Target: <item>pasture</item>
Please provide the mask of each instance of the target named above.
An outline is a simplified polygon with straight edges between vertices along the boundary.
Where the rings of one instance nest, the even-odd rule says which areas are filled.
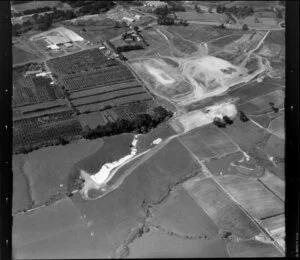
[[[240,151],[228,154],[220,158],[213,158],[206,161],[205,160],[205,164],[212,174],[216,176],[225,176],[229,175],[238,176],[246,178],[254,178],[261,177],[264,173],[263,168],[258,166],[255,161],[251,159],[247,162],[244,154]]]
[[[190,195],[197,203],[211,218],[217,225],[220,229],[228,231],[242,239],[248,239],[252,238],[260,233],[260,231],[256,224],[238,207],[213,179],[207,178],[200,181],[196,183],[183,184],[183,186],[187,191]]]
[[[222,186],[224,188],[232,195],[234,199],[256,219],[261,219],[273,216],[284,212],[284,203],[279,199],[263,185],[259,182],[252,179],[235,176],[226,176],[224,177],[218,177],[218,180]]]
[[[207,12],[199,13],[195,12],[176,12],[177,15],[182,19],[188,20],[191,21],[195,21],[214,22],[219,22],[220,24],[225,23],[228,21],[228,18],[226,14],[210,13]]]
[[[151,131],[146,134],[143,134],[139,136],[137,146],[138,152],[143,152],[149,149],[154,147],[153,141],[159,138],[163,140],[167,139],[169,137],[174,135],[175,133],[171,127],[167,124],[163,124],[153,129],[151,129]]]
[[[68,197],[66,197],[61,200],[47,207],[36,210],[25,214],[21,214],[14,217],[13,222],[12,238],[13,246],[16,249],[21,248],[49,237],[57,235],[62,232],[67,230],[76,228],[84,224],[82,217],[81,219],[82,214],[80,212]]]
[[[107,196],[105,196],[98,200],[92,200],[88,201],[84,200],[79,196],[73,196],[72,199],[81,212],[86,215],[86,221],[91,221],[94,234],[94,239],[97,241],[99,250],[103,252],[111,252],[119,246],[130,234],[132,230],[142,221],[145,216],[145,209],[142,205],[154,204],[166,195],[171,187],[187,176],[199,170],[199,167],[178,140],[174,139],[150,158],[145,161],[131,172],[119,188],[115,190]],[[87,167],[92,162],[89,159]],[[102,160],[98,156],[97,161]]]
[[[186,146],[201,160],[206,160],[215,157],[221,157],[227,154],[235,152],[238,150],[238,147],[233,143],[215,126],[211,124],[198,128],[197,128],[180,137],[180,139],[184,144]]]
[[[230,242],[227,246],[228,254],[232,257],[239,257],[243,258],[250,257],[283,257],[283,256],[277,249],[273,244],[269,244],[260,242],[255,240],[248,240],[247,241],[243,241],[231,243]]]
[[[129,249],[130,253],[128,257],[131,258],[179,258],[217,257],[228,257],[225,242],[219,239],[209,240],[188,240],[169,235],[159,230],[154,230],[144,235],[129,245]]]
[[[12,254],[14,259],[37,259],[46,258],[44,259],[66,258],[66,255],[71,258],[107,257],[104,252],[99,250],[98,246],[92,236],[92,230],[89,228],[90,224],[86,221],[81,213],[72,202],[69,198],[65,198],[48,207],[39,209],[35,211],[14,217],[13,224],[12,242],[13,244]]]
[[[174,25],[171,25],[166,28],[169,32],[173,33],[177,33],[183,38],[191,41],[197,43],[201,43],[211,41],[220,37],[232,34],[235,31],[228,29],[229,30],[224,30],[220,29],[215,26],[205,25],[194,24],[190,23],[187,27],[182,27]]]
[[[18,12],[22,12],[26,10],[37,9],[37,8],[48,7],[52,7],[50,8],[57,7],[60,3],[60,1],[28,1],[25,3],[13,4],[13,9],[17,11]]]
[[[180,186],[173,189],[167,199],[160,204],[156,206],[151,210],[153,218],[151,222],[155,225],[161,226],[167,230],[187,236],[199,236],[203,238],[212,239],[217,238],[219,229],[206,213],[197,204],[190,196],[185,189]]]
[[[32,61],[36,61],[40,59],[41,58],[24,44],[16,44],[12,46],[12,51],[13,65],[22,63],[26,63]]]
[[[14,155],[12,158],[13,183],[12,205],[12,213],[17,213],[18,211],[25,210],[31,207],[32,203],[29,183],[27,178],[28,177],[24,175],[23,169],[24,159],[24,157],[27,157],[23,155]]]
[[[268,128],[273,134],[284,140],[285,138],[285,118],[283,114],[282,116],[278,117],[277,117],[271,121]]]
[[[85,157],[96,152],[103,145],[101,140],[86,141],[80,140],[81,141],[74,142],[65,146],[59,146],[43,148],[24,155],[24,163],[22,170],[28,179],[30,184],[30,188],[32,193],[32,198],[35,204],[44,203],[49,200],[52,195],[65,191],[67,183],[67,178],[74,164]]]
[[[259,180],[265,185],[275,194],[283,201],[285,201],[285,182],[273,174],[267,171],[264,176],[262,176]]]

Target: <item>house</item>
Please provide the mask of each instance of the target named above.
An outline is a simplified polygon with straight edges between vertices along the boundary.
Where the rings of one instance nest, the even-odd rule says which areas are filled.
[[[141,16],[141,15],[136,14],[134,17],[135,20],[138,21],[140,20]]]
[[[72,47],[74,45],[70,42],[66,43],[63,45],[67,48]]]
[[[50,44],[52,45],[48,45],[47,48],[48,49],[54,50],[58,50],[60,48],[55,44]]]

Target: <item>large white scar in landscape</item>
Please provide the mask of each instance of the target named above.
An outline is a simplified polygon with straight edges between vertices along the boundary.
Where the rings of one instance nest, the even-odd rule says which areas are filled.
[[[122,164],[126,162],[134,156],[135,156],[137,152],[137,147],[136,149],[138,138],[137,140],[137,135],[135,135],[133,140],[131,149],[131,153],[123,157],[116,161],[107,163],[103,165],[99,171],[95,174],[94,175],[90,175],[90,177],[95,183],[99,185],[104,184],[111,178],[108,177],[112,177],[110,175],[111,171]]]

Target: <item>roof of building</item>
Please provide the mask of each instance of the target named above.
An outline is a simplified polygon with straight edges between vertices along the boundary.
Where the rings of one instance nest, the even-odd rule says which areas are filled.
[[[49,48],[53,50],[55,50],[56,48],[56,50],[60,48],[55,44],[50,44],[52,45],[48,45],[47,48]]]

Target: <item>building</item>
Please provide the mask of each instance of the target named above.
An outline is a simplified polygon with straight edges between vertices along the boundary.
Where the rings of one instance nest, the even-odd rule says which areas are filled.
[[[134,17],[135,20],[138,21],[140,20],[141,16],[141,15],[136,14]]]
[[[63,45],[67,48],[72,47],[74,45],[70,42],[66,43]]]
[[[135,21],[133,18],[125,17],[123,17],[122,20],[128,24],[126,25],[129,25]]]
[[[58,50],[59,48],[60,47],[55,44],[51,44],[47,46],[47,49],[54,50]]]

